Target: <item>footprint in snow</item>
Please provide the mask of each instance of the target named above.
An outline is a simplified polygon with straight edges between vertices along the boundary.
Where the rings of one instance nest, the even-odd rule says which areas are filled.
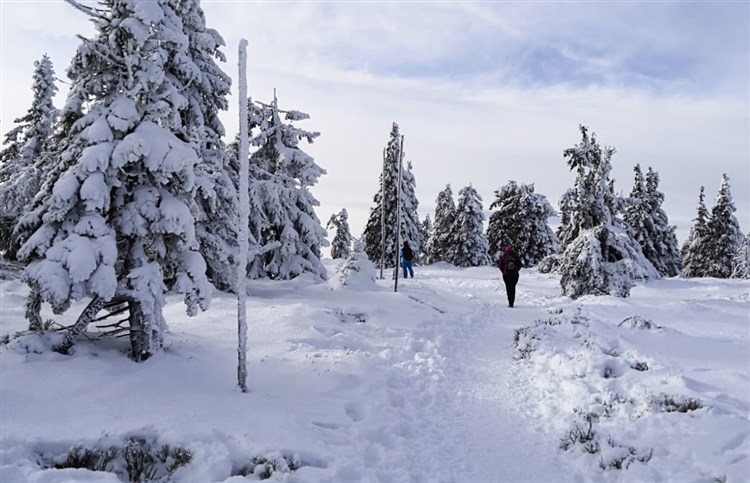
[[[363,405],[357,401],[351,401],[345,405],[345,409],[346,413],[354,422],[358,422],[364,419],[366,415]]]

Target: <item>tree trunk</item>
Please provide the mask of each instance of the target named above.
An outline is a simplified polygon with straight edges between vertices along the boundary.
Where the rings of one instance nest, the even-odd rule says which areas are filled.
[[[95,318],[98,312],[103,308],[106,303],[104,299],[98,296],[95,296],[81,314],[74,325],[68,329],[63,342],[53,349],[56,351],[63,354],[68,354],[70,349],[72,346],[76,337],[87,328],[87,327]]]
[[[140,302],[132,298],[128,298],[128,304],[130,312],[129,322],[130,328],[131,358],[136,362],[142,362],[146,360],[152,355],[150,351],[150,327],[146,327],[143,311]]]
[[[26,318],[29,322],[29,331],[40,332],[43,330],[43,322],[40,313],[42,300],[41,292],[36,285],[32,285],[31,290],[27,297],[25,306],[26,310],[25,314]]]

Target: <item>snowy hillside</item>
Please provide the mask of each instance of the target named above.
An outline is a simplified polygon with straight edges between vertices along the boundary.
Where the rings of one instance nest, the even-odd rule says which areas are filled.
[[[576,300],[560,296],[559,277],[526,270],[521,274],[515,308],[508,309],[500,272],[490,267],[462,269],[440,264],[416,268],[416,278],[399,281],[399,293],[393,293],[392,280],[349,286],[315,283],[305,275],[291,281],[248,280],[249,355],[248,395],[236,387],[237,332],[235,299],[227,294],[215,297],[209,310],[189,319],[179,296],[170,296],[164,314],[169,324],[165,351],[138,365],[126,357],[127,340],[97,339],[96,331],[79,340],[71,357],[47,351],[51,341],[15,334],[26,327],[23,304],[27,288],[17,280],[0,280],[0,425],[0,482],[122,482],[139,469],[136,454],[156,455],[163,444],[169,446],[150,472],[151,478],[187,483],[236,482],[265,478],[289,482],[569,482],[598,481],[739,482],[750,476],[750,283],[738,280],[672,278],[635,287],[629,298],[583,296]],[[70,452],[75,445],[100,451],[88,453],[88,461],[112,473],[63,466],[80,466],[82,451]],[[69,325],[81,310],[72,310],[55,321]],[[325,260],[329,273],[334,274],[337,262]]]

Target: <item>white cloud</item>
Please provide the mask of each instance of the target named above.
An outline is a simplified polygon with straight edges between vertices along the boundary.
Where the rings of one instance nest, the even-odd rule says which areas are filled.
[[[225,70],[235,79],[239,39],[249,39],[249,91],[253,97],[268,101],[277,87],[281,105],[311,113],[304,126],[323,134],[308,150],[328,172],[314,190],[322,205],[317,212],[322,221],[346,206],[355,237],[361,233],[378,184],[381,157],[393,120],[399,123],[406,138],[407,159],[413,160],[422,217],[432,211],[437,192],[450,182],[455,191],[472,182],[489,206],[495,190],[509,179],[536,184],[537,191],[548,196],[553,205],[573,181],[562,156],[563,150],[579,142],[578,123],[589,125],[603,142],[619,149],[613,160],[617,188],[627,195],[631,187],[633,165],[651,166],[659,172],[666,197],[665,208],[682,241],[695,214],[699,185],[705,185],[709,204],[718,188],[722,171],[730,175],[742,229],[750,231],[750,161],[748,101],[748,8],[735,4],[609,3],[605,6],[589,3],[294,3],[203,1],[208,25],[218,30],[227,41]],[[61,3],[2,3],[2,132],[28,107],[33,60],[48,51],[61,77],[77,45],[74,33],[87,33],[92,29],[82,14]],[[231,99],[231,110],[222,117],[231,136],[237,131],[236,99]]]

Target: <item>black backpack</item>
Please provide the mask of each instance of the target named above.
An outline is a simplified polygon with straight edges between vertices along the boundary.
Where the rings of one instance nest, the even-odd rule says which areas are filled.
[[[505,256],[503,261],[502,268],[505,273],[516,273],[520,270],[521,266],[520,260],[516,253],[511,252]]]
[[[403,249],[403,256],[406,261],[411,261],[413,258],[413,253],[409,245],[406,245]]]

